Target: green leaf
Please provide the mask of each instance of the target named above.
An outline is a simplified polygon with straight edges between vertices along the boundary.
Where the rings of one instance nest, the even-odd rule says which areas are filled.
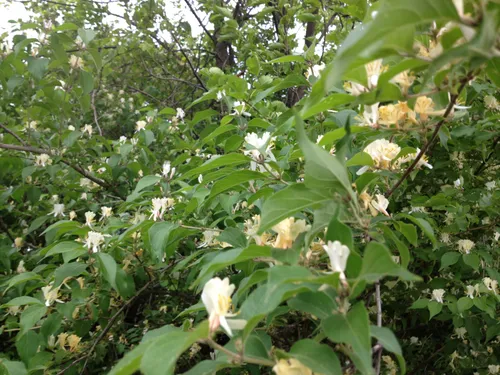
[[[303,56],[299,55],[286,55],[288,56],[284,56],[268,61],[269,64],[278,63],[298,62],[305,62],[305,60]]]
[[[443,307],[443,304],[440,303],[435,301],[429,301],[427,306],[430,314],[429,319],[430,320],[435,316],[441,312]]]
[[[236,365],[231,364],[221,360],[205,360],[198,363],[192,368],[188,371],[183,373],[182,375],[212,375],[216,373],[216,372],[225,368],[236,367]]]
[[[229,227],[224,230],[217,238],[220,242],[225,242],[231,245],[236,248],[246,248],[248,244],[247,238],[244,233],[240,230],[236,228]]]
[[[235,166],[251,162],[249,157],[238,153],[229,154],[223,155],[219,157],[213,158],[209,160],[200,166],[189,171],[183,174],[182,177],[184,179],[192,178],[193,176],[197,176],[206,172],[220,167],[227,166]]]
[[[396,222],[397,225],[399,230],[413,246],[417,246],[417,240],[418,238],[416,229],[414,225],[405,223],[400,221]]]
[[[49,63],[49,59],[39,58],[33,58],[28,61],[28,71],[32,74],[34,78],[38,80],[42,79],[48,68]]]
[[[364,374],[373,374],[371,355],[370,330],[368,314],[362,302],[353,306],[347,315],[339,314],[332,315],[328,318],[323,320],[321,324],[323,330],[329,339],[336,343],[343,343],[351,345],[352,349],[349,355],[359,371]]]
[[[468,310],[474,306],[474,303],[472,299],[468,297],[461,297],[457,302],[457,307],[458,311],[460,314],[467,310]]]
[[[38,304],[43,305],[43,302],[35,298],[28,296],[20,296],[22,297],[17,297],[12,299],[8,302],[0,307],[4,308],[7,307],[20,306]]]
[[[375,282],[386,276],[396,276],[405,280],[414,281],[420,280],[421,279],[401,267],[392,260],[389,250],[384,245],[371,241],[366,247],[363,259],[362,268],[358,278],[371,283]]]
[[[339,107],[352,102],[356,99],[353,95],[335,93],[328,96],[319,100],[315,103],[308,107],[303,109],[301,113],[301,117],[305,120],[319,113]]]
[[[69,263],[61,265],[55,270],[54,275],[55,279],[54,283],[54,287],[59,287],[66,278],[71,277],[78,276],[86,271],[87,265],[83,263],[73,262],[74,263]]]
[[[246,170],[241,170],[235,172],[220,180],[215,183],[212,188],[210,195],[208,199],[211,199],[216,196],[234,187],[253,180],[267,179],[268,177],[262,173],[256,171]]]
[[[453,264],[457,263],[461,255],[459,252],[453,251],[452,252],[448,252],[444,254],[441,258],[441,265],[440,270],[441,270],[448,267]]]
[[[377,339],[380,342],[384,349],[395,354],[399,362],[400,367],[402,375],[406,374],[406,364],[403,355],[401,347],[396,337],[393,332],[389,329],[385,327],[380,327],[372,325],[370,326],[371,335]]]
[[[312,191],[303,184],[293,184],[276,193],[266,200],[262,208],[262,214],[261,223],[259,229],[259,233],[262,233],[276,224],[298,212],[307,208],[317,206],[332,199],[332,197],[318,192]]]
[[[222,125],[218,127],[212,132],[204,138],[202,140],[199,145],[203,145],[214,139],[220,135],[225,133],[236,129],[235,125],[230,124],[228,125]]]
[[[58,243],[47,251],[44,249],[41,252],[42,256],[45,252],[44,258],[55,255],[60,254],[62,255],[65,263],[69,262],[69,261],[78,257],[86,253],[87,251],[82,244],[75,241],[64,241]]]
[[[396,216],[398,217],[396,218],[405,218],[411,221],[418,226],[431,241],[434,247],[435,248],[436,248],[438,244],[432,226],[424,219],[420,218],[416,218],[408,214],[400,214]]]
[[[149,239],[152,253],[156,258],[157,260],[161,260],[164,255],[171,255],[169,254],[165,254],[165,251],[169,242],[169,239],[172,232],[173,231],[178,228],[178,224],[167,222],[160,222],[155,224],[148,230],[149,235]]]
[[[346,166],[348,167],[357,166],[373,166],[374,164],[373,160],[370,155],[364,152],[359,152],[346,162]]]
[[[7,359],[3,358],[0,361],[0,373],[3,375],[27,375],[28,373],[24,363],[22,362],[5,360]]]
[[[337,375],[342,374],[340,363],[334,351],[329,346],[322,344],[310,339],[305,339],[296,342],[292,347],[289,352],[292,356],[310,369],[315,373],[327,375]]]
[[[466,264],[475,270],[479,270],[480,264],[480,259],[478,255],[474,253],[470,253],[472,254],[464,254],[462,257],[463,260],[465,264]]]
[[[35,304],[37,305],[32,305],[26,308],[22,313],[20,319],[20,325],[21,329],[17,336],[17,341],[22,336],[30,329],[45,315],[47,311],[47,307],[42,304]]]
[[[96,32],[92,30],[88,29],[87,29],[82,28],[78,29],[78,34],[84,43],[87,45],[95,38],[96,34]]]
[[[104,277],[114,289],[118,291],[116,283],[116,276],[118,267],[114,258],[110,255],[106,253],[96,253],[96,257],[98,260],[101,273]]]
[[[354,250],[352,231],[348,226],[340,222],[337,218],[333,218],[330,222],[327,232],[326,237],[326,241],[338,241],[349,248],[351,251]]]
[[[336,302],[326,294],[322,292],[307,292],[300,294],[296,297],[287,301],[288,305],[292,308],[296,310],[311,314],[321,319],[325,319],[332,315],[336,311],[338,307]]]
[[[246,64],[249,72],[254,75],[258,75],[260,71],[260,63],[258,58],[254,56],[250,56],[246,61]]]
[[[4,294],[11,288],[17,285],[25,283],[32,280],[41,280],[42,278],[41,276],[33,272],[25,272],[20,274],[16,275],[3,284],[8,286],[7,287],[4,292]]]
[[[82,70],[81,69],[80,76],[80,84],[82,88],[82,93],[83,95],[87,95],[93,90],[94,84],[93,78],[92,74],[86,71]]]

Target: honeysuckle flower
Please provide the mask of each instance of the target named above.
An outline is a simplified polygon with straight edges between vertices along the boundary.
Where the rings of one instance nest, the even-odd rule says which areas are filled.
[[[74,211],[70,211],[69,215],[69,219],[70,221],[74,220],[77,216],[76,212]]]
[[[139,141],[138,138],[131,138],[131,140],[130,140],[132,145],[134,146],[137,145],[138,141]]]
[[[489,374],[499,374],[500,372],[500,365],[488,365],[488,370]]]
[[[63,301],[59,300],[58,297],[60,287],[54,288],[53,287],[53,282],[50,283],[50,284],[46,286],[41,288],[45,301],[45,305],[48,307],[52,305],[55,302],[63,303]]]
[[[382,65],[382,61],[383,60],[379,59],[371,62],[365,65],[365,68],[367,76],[368,88],[371,89],[376,87],[378,83],[378,81],[380,74],[384,72],[385,68]]]
[[[69,350],[70,352],[74,352],[78,350],[79,342],[80,344],[81,339],[80,337],[74,334],[73,334],[69,336],[68,335],[67,341],[68,347],[69,345]]]
[[[16,269],[16,271],[18,274],[26,272],[26,270],[24,266],[24,260],[21,260],[18,265]]]
[[[172,169],[170,161],[167,161],[163,163],[162,170],[162,174],[165,179],[170,180],[172,179],[175,173],[176,169],[174,166]]]
[[[419,342],[419,338],[414,336],[410,337],[410,343],[413,344],[418,344]]]
[[[101,209],[101,216],[100,221],[105,220],[103,219],[111,217],[113,213],[112,212],[112,208],[110,207],[102,206]]]
[[[233,110],[232,114],[235,115],[240,116],[242,115],[250,118],[251,114],[245,111],[246,105],[246,103],[244,102],[235,101],[233,105]]]
[[[390,80],[393,82],[397,84],[402,88],[404,94],[405,93],[407,92],[409,87],[414,83],[415,77],[406,70],[398,74]]]
[[[444,303],[443,296],[444,298],[445,290],[443,289],[434,289],[432,292],[432,296],[431,300],[433,300],[439,303]]]
[[[490,95],[488,95],[484,97],[484,102],[486,107],[492,110],[498,110],[500,109],[500,105],[495,97]]]
[[[145,121],[144,121],[141,120],[136,122],[136,130],[134,131],[139,132],[144,129],[145,129],[145,128],[147,124]]]
[[[68,126],[68,130],[73,131],[77,130],[76,129],[74,126],[70,125]]]
[[[87,124],[83,126],[82,133],[88,133],[89,137],[91,137],[93,133],[93,129],[92,125]]]
[[[69,60],[69,64],[72,69],[79,69],[83,68],[83,59],[74,55],[71,55]]]
[[[245,155],[252,155],[253,159],[257,161],[262,160],[262,150],[264,153],[264,155],[270,156],[272,155],[271,150],[271,145],[275,138],[270,136],[272,135],[268,132],[266,132],[260,137],[255,133],[250,133],[245,136],[245,142],[251,147],[244,152]]]
[[[469,254],[471,250],[475,245],[476,244],[472,241],[467,239],[462,239],[457,242],[458,246],[460,252],[465,254]]]
[[[58,203],[59,201],[59,197],[56,193],[56,195],[52,195],[51,197],[51,201],[54,203]]]
[[[438,116],[444,114],[445,110],[434,110],[434,103],[432,99],[425,96],[421,96],[417,98],[415,105],[414,111],[420,115],[420,120],[426,121],[429,116]]]
[[[449,244],[451,240],[450,238],[450,234],[448,233],[441,233],[440,237],[441,241],[442,242],[446,244]]]
[[[80,199],[83,200],[87,200],[87,193],[83,192],[85,193],[82,193]]]
[[[65,206],[64,204],[54,204],[53,207],[53,211],[48,214],[54,214],[54,217],[60,216],[63,217],[65,216],[64,212]]]
[[[290,358],[288,359],[280,359],[277,364],[273,368],[273,372],[277,375],[314,375],[311,369],[305,366],[299,361],[294,358]]]
[[[367,91],[367,89],[362,85],[358,83],[354,82],[345,82],[343,86],[345,91],[354,96],[358,96]]]
[[[494,236],[494,240],[497,241],[500,239],[500,232],[496,231],[495,230]]]
[[[91,249],[93,253],[96,253],[100,251],[100,247],[105,241],[105,237],[102,233],[93,231],[89,231],[87,234],[86,240],[86,245],[90,252]]]
[[[458,327],[460,328],[455,328],[455,333],[458,338],[463,340],[464,339],[467,332],[467,329],[464,327]]]
[[[99,167],[101,168],[97,169],[97,173],[102,174],[106,171],[106,168],[104,167]]]
[[[378,123],[382,125],[395,125],[397,126],[401,123],[405,121],[408,117],[412,117],[412,112],[408,106],[406,102],[398,102],[398,104],[391,104],[378,107],[378,114],[379,118]]]
[[[306,225],[305,220],[299,220],[295,221],[295,218],[291,217],[286,219],[285,219],[271,228],[278,234],[275,243],[272,245],[276,248],[287,249],[292,247],[293,243],[300,233],[310,230],[310,225]]]
[[[93,225],[96,214],[95,213],[91,211],[87,211],[86,213],[85,211],[85,217],[86,221],[85,225],[86,225],[91,228],[92,228],[92,223]]]
[[[40,154],[35,157],[35,165],[44,167],[52,164],[52,160],[48,154]]]
[[[387,210],[389,203],[389,202],[385,196],[380,194],[376,194],[374,200],[373,198],[370,202],[370,209],[372,216],[377,216],[377,212],[379,212],[387,216],[390,216]]]
[[[308,78],[312,75],[312,76],[317,77],[319,77],[321,73],[325,68],[325,64],[323,63],[322,63],[318,65],[314,65],[311,67],[309,67],[305,73],[305,77]]]
[[[488,277],[486,277],[482,279],[483,283],[488,290],[491,291],[493,291],[496,295],[497,293],[498,283],[499,282]]]
[[[379,103],[375,103],[371,105],[364,105],[363,119],[365,124],[368,126],[374,127],[378,125],[379,119]]]
[[[65,348],[68,335],[69,337],[68,333],[65,332],[61,332],[58,336],[57,343],[55,344],[59,345],[60,348],[65,351],[66,350]]]
[[[19,237],[16,237],[14,241],[14,247],[18,248],[18,249],[22,247],[24,243],[24,242],[23,238]]]
[[[184,119],[185,115],[185,113],[182,108],[176,108],[176,115],[175,117],[180,120],[182,121]]]
[[[198,178],[198,182],[201,184],[203,181],[203,175],[201,174],[199,174]]]
[[[261,235],[258,235],[258,232],[260,225],[261,218],[260,215],[253,215],[252,218],[245,220],[244,227],[245,234],[250,238],[254,238],[256,245],[262,245],[266,244],[266,243],[269,238],[269,234],[265,233]]]
[[[467,297],[468,297],[472,299],[474,298],[475,291],[476,291],[475,287],[471,285],[467,285],[466,288],[466,293]]]
[[[458,189],[459,187],[460,189],[461,184],[461,180],[459,177],[458,179],[454,181],[454,187]]]
[[[229,336],[232,336],[232,329],[243,329],[247,321],[234,319],[226,319],[236,316],[236,314],[230,312],[231,308],[231,296],[235,289],[235,285],[229,283],[229,279],[225,277],[222,281],[218,276],[208,281],[204,286],[201,298],[209,316],[209,326],[210,332],[214,332],[221,326]]]
[[[118,142],[122,145],[126,143],[127,141],[127,137],[125,136],[120,136],[119,140]]]
[[[374,141],[364,148],[364,152],[370,155],[374,163],[374,167],[378,169],[384,169],[388,170],[391,169],[391,163],[393,159],[395,159],[401,150],[401,148],[396,144],[384,139],[379,139]],[[367,171],[371,167],[366,166],[358,170],[356,174],[360,175]]]
[[[494,190],[496,187],[496,181],[490,181],[491,182],[487,182],[485,185],[488,191]]]
[[[173,207],[175,201],[171,198],[153,198],[152,201],[152,207],[151,214],[149,218],[153,218],[154,221],[160,220],[163,216],[165,212],[168,208]]]
[[[216,95],[217,101],[221,101],[226,95],[225,90],[220,90],[222,91],[218,91]]]
[[[330,267],[333,272],[339,272],[341,280],[346,278],[344,273],[350,252],[349,248],[341,243],[340,241],[328,241],[327,245],[323,245],[324,250],[326,251],[330,259]]]

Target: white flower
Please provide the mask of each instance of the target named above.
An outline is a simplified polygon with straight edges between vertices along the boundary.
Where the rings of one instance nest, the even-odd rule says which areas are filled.
[[[94,219],[96,215],[94,212],[88,211],[85,214],[86,222],[85,226],[86,225],[91,228],[94,221]]]
[[[74,126],[70,125],[68,126],[68,130],[73,131],[75,131],[76,130]]]
[[[167,161],[163,163],[162,170],[162,174],[165,179],[170,180],[172,179],[175,173],[176,169],[175,167],[171,168],[171,164],[170,161]]]
[[[201,173],[198,177],[198,182],[201,184],[203,181],[203,176]]]
[[[500,373],[500,365],[488,365],[488,368],[489,374],[496,374]]]
[[[77,217],[77,215],[75,211],[71,211],[69,214],[69,220],[71,220],[71,221]]]
[[[106,168],[104,167],[99,167],[101,168],[97,169],[97,173],[102,174],[106,171]]]
[[[324,250],[326,251],[330,259],[330,267],[333,272],[340,272],[340,279],[345,279],[344,273],[350,252],[349,248],[338,241],[328,241],[327,245],[323,245]]]
[[[91,125],[87,124],[86,124],[81,131],[83,132],[81,133],[88,133],[89,137],[91,137],[93,133],[93,127]]]
[[[294,358],[290,358],[288,359],[280,359],[277,364],[273,368],[273,372],[277,375],[314,375],[311,369],[302,364],[301,362]]]
[[[410,337],[410,343],[413,344],[418,344],[419,340],[419,338],[414,336]]]
[[[434,300],[439,303],[444,303],[443,296],[444,298],[445,290],[443,289],[434,289],[432,292],[432,300]]]
[[[36,130],[38,125],[37,121],[32,121],[28,123],[26,127],[28,129]]]
[[[275,160],[274,156],[271,151],[272,143],[275,139],[275,137],[271,137],[271,135],[269,132],[265,132],[260,138],[256,133],[248,133],[245,137],[245,141],[249,147],[244,151],[244,155],[251,155],[255,161],[260,161],[267,156],[272,160]]]
[[[495,242],[496,240],[497,242],[500,238],[500,232],[496,231],[494,235]]]
[[[417,147],[416,152],[417,153],[412,153],[407,155],[404,157],[397,159],[398,167],[403,163],[409,162],[415,160],[421,151],[421,149]],[[417,168],[422,168],[420,167],[424,166],[430,169],[433,169],[433,167],[429,162],[428,164],[428,159],[426,155],[424,154],[419,160],[416,165]]]
[[[24,266],[24,260],[21,260],[18,265],[16,271],[18,274],[26,272],[26,270]]]
[[[69,61],[70,67],[73,69],[78,69],[83,67],[83,59],[74,55],[71,55]]]
[[[65,216],[64,211],[65,205],[63,204],[54,204],[53,207],[53,211],[48,214],[54,214],[54,217],[60,216],[64,217]]]
[[[379,77],[380,75],[383,71],[382,61],[383,60],[379,59],[371,62],[365,65],[365,68],[367,76],[368,88],[374,88],[377,86]]]
[[[105,241],[105,237],[102,233],[93,231],[89,231],[87,234],[86,241],[86,245],[89,250],[93,249],[92,250],[93,253],[96,253],[100,251],[100,247],[104,242]]]
[[[460,252],[465,254],[469,254],[471,250],[475,245],[476,244],[472,241],[467,239],[462,239],[457,242],[459,249]]]
[[[105,220],[103,219],[111,217],[113,213],[112,212],[112,208],[110,207],[102,206],[101,209],[101,216],[100,221]]]
[[[48,165],[52,164],[52,160],[48,154],[40,154],[35,157],[35,165],[44,167],[47,165]]]
[[[231,296],[236,288],[233,284],[229,284],[229,278],[222,279],[215,277],[208,281],[204,286],[201,298],[209,316],[209,326],[210,332],[214,332],[221,326],[229,336],[232,336],[232,329],[243,329],[246,322],[244,320],[228,319],[236,315],[230,312],[231,306]]]
[[[371,105],[364,105],[363,119],[364,119],[366,125],[373,127],[376,126],[379,120],[379,103],[375,103]]]
[[[120,136],[119,141],[119,143],[123,145],[124,144],[127,142],[127,137],[125,136]]]
[[[225,90],[221,90],[223,91],[218,91],[216,96],[217,100],[217,101],[221,101],[226,95]]]
[[[488,277],[486,277],[482,279],[483,283],[486,287],[488,290],[492,291],[496,294],[497,294],[498,282]]]
[[[44,296],[45,301],[45,305],[48,307],[52,305],[55,302],[63,303],[62,301],[58,299],[59,289],[61,287],[53,288],[53,283],[50,283],[50,284],[46,286],[41,288],[42,291]]]
[[[87,192],[86,194],[85,192],[81,194],[81,200],[87,200]]]
[[[370,205],[370,210],[373,216],[376,216],[377,212],[377,211],[387,216],[390,216],[387,210],[389,203],[389,202],[385,196],[380,194],[375,194],[376,199],[371,200]]]
[[[285,219],[271,228],[278,234],[275,242],[273,246],[276,248],[287,249],[292,247],[293,243],[300,233],[310,230],[310,225],[306,225],[305,220],[299,220],[295,221],[295,218],[291,217],[286,219]]]
[[[171,198],[153,198],[152,201],[152,208],[151,212],[150,219],[153,218],[154,222],[162,218],[166,210],[174,205],[174,200]]]
[[[458,189],[459,187],[460,189],[461,184],[461,180],[459,177],[458,179],[454,181],[454,187]]]
[[[401,151],[401,148],[396,144],[384,139],[379,139],[374,141],[364,148],[364,152],[370,155],[374,163],[374,167],[378,169],[382,169],[391,170],[391,163]],[[366,166],[357,171],[357,175],[360,175],[367,171],[370,167]]]
[[[466,293],[467,297],[468,297],[472,299],[474,298],[475,291],[476,291],[475,287],[471,285],[467,285],[466,288]]]
[[[450,243],[451,239],[450,238],[450,234],[448,233],[441,233],[440,239],[441,237],[441,242],[446,243],[446,244]]]
[[[233,112],[230,114],[234,115],[241,116],[241,115],[249,117],[251,116],[251,114],[245,111],[246,105],[246,103],[244,102],[235,101],[233,105]]]
[[[490,181],[491,182],[487,182],[485,185],[488,191],[494,190],[496,187],[496,181]]]
[[[467,331],[465,327],[458,327],[460,328],[455,328],[455,333],[457,336],[459,338],[463,340],[465,337],[465,333],[466,335]]]
[[[133,138],[131,139],[131,143],[133,146],[137,145],[137,144],[139,140],[137,138]]]
[[[136,132],[140,132],[141,130],[145,129],[145,128],[147,124],[146,122],[141,120],[142,121],[137,121],[136,124]]]
[[[56,195],[52,195],[51,200],[53,203],[58,203],[59,199],[59,197],[56,193]]]
[[[177,108],[176,111],[176,115],[175,117],[180,120],[182,121],[184,119],[185,115],[185,113],[182,108]]]
[[[138,171],[138,176],[142,178],[144,174],[142,169]]]

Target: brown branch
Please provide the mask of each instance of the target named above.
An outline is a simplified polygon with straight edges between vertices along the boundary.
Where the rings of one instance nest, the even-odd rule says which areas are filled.
[[[155,101],[159,103],[161,103],[163,102],[159,99],[142,90],[129,85],[127,87],[132,90],[142,94],[147,97],[154,100]]]
[[[387,198],[391,196],[398,187],[409,177],[410,173],[414,170],[418,163],[430,147],[431,145],[437,137],[440,129],[452,111],[457,100],[461,92],[472,77],[470,73],[462,82],[456,94],[451,95],[449,104],[446,109],[442,119],[436,124],[434,131],[431,137],[428,142],[424,145],[412,163],[396,183],[385,195]]]
[[[97,110],[95,104],[95,97],[98,90],[93,90],[91,96],[91,107],[93,111],[94,119],[94,121],[98,130],[100,136],[102,137],[103,135],[102,130],[99,124]]]
[[[4,125],[0,123],[0,127],[3,128],[6,132],[10,134],[19,141],[22,145],[26,146],[27,145],[25,141],[18,135],[15,132],[8,128]]]
[[[380,287],[380,282],[377,282],[375,285],[376,302],[377,312],[377,325],[378,327],[382,327],[382,305]],[[380,375],[381,365],[381,359],[383,348],[382,344],[379,342],[375,345],[379,348],[373,353],[377,355],[375,363],[376,375]]]
[[[202,28],[206,34],[207,34],[214,44],[217,44],[217,40],[215,38],[206,28],[202,21],[199,17],[195,10],[190,3],[189,0],[184,0],[191,12],[197,20],[199,24]]]

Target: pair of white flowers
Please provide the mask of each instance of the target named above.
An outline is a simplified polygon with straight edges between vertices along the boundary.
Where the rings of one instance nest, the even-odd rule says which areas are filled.
[[[171,167],[171,165],[170,161],[165,161],[162,167],[162,175],[164,178],[171,181],[176,171],[176,169],[175,167]]]
[[[38,166],[45,167],[52,164],[52,160],[48,154],[42,153],[44,154],[37,155],[35,158],[35,165]]]
[[[164,217],[163,216],[167,209],[173,207],[175,202],[174,199],[170,198],[153,198],[152,201],[152,207],[151,211],[150,220],[152,217],[154,221],[160,220]]]
[[[244,154],[248,156],[249,155],[252,157],[253,161],[251,161],[251,170],[257,170],[257,162],[259,165],[259,170],[264,173],[267,169],[261,164],[267,159],[276,162],[276,159],[271,151],[275,137],[272,137],[270,132],[266,132],[260,137],[255,133],[250,133],[245,136],[245,141],[247,145],[246,150],[244,150]]]

